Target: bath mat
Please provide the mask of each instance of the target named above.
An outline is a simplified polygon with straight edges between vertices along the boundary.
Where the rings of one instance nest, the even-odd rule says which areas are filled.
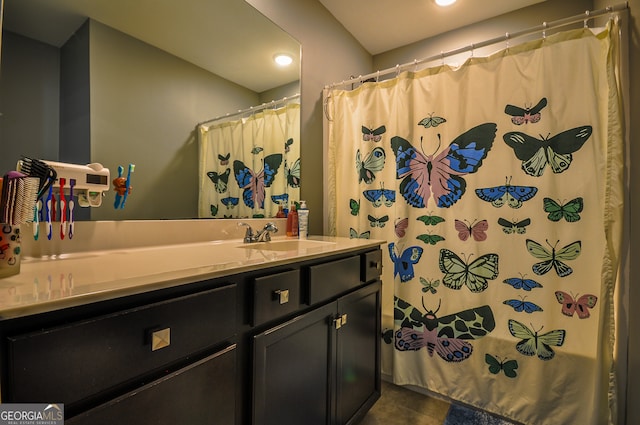
[[[451,404],[450,408],[444,421],[444,425],[515,425],[513,423],[478,410],[455,404]]]

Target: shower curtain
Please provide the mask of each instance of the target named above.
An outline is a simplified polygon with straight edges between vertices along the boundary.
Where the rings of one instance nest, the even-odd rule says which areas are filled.
[[[615,398],[612,368],[614,336],[613,294],[619,263],[623,197],[623,140],[616,64],[618,27],[614,21],[598,31],[586,29],[566,31],[501,51],[485,58],[473,57],[456,69],[444,66],[401,74],[387,81],[364,83],[354,90],[325,89],[329,166],[329,230],[334,235],[385,240],[383,284],[383,372],[397,384],[412,385],[525,424],[614,424]]]
[[[200,218],[250,218],[275,217],[279,205],[287,206],[291,200],[299,200],[300,171],[299,120],[299,103],[290,103],[278,109],[265,109],[246,118],[198,126],[199,156],[199,204],[198,209]]]

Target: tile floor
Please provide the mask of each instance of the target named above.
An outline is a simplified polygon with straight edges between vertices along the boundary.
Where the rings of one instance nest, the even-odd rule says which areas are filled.
[[[408,424],[417,425],[442,425],[449,408],[449,403],[441,400],[435,399],[393,384],[383,381],[382,384],[381,397],[358,425],[404,425]]]

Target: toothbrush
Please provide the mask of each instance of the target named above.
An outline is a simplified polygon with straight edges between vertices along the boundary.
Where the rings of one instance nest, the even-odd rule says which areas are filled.
[[[114,204],[114,209],[119,209],[121,204],[122,196],[118,190],[119,190],[117,186],[116,187],[116,194]],[[122,177],[122,175],[124,171],[124,167],[122,166],[118,166],[118,175],[117,179],[113,180],[115,185],[115,182],[119,182]]]
[[[75,204],[73,199],[74,193],[73,194],[75,183],[76,185],[76,180],[74,179],[70,179],[70,197],[68,205],[69,209],[69,239],[73,238],[74,225],[74,221],[73,212]]]
[[[42,205],[40,200],[37,200],[37,201],[34,207],[33,228],[33,234],[34,240],[38,241],[39,235],[39,220],[41,205]]]
[[[126,184],[125,191],[123,197],[121,208],[124,208],[126,203],[127,197],[131,189],[130,183],[131,179],[131,175],[134,171],[135,167],[135,164],[129,164],[127,177],[126,180]]]
[[[60,213],[60,238],[63,240],[66,234],[66,219],[67,201],[64,194],[64,187],[66,182],[66,178],[59,178],[59,191]]]
[[[46,203],[45,206],[46,212],[46,216],[47,236],[50,241],[52,237],[52,201],[53,197],[52,190],[52,186],[49,186]]]

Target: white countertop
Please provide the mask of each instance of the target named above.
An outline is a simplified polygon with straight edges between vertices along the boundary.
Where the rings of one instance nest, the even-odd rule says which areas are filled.
[[[228,240],[97,251],[90,251],[38,257],[23,257],[20,271],[17,275],[0,279],[0,320],[29,315],[166,288],[299,261],[312,259],[377,246],[385,241],[315,236],[305,240],[277,238],[267,243],[245,244],[240,240]]]

